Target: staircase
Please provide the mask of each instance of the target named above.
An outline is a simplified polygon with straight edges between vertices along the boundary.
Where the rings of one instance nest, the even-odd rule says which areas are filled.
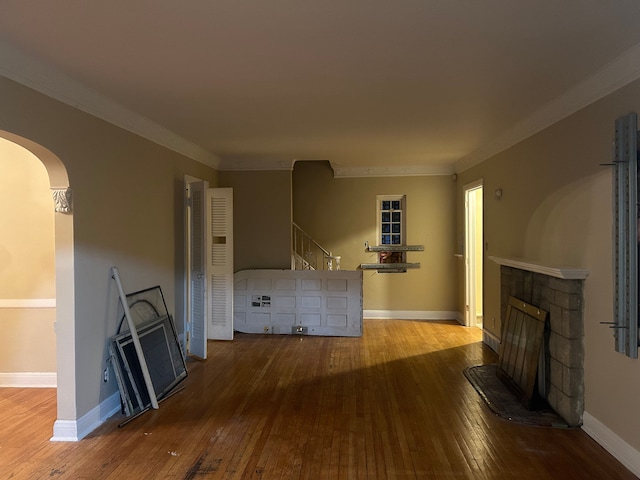
[[[340,256],[335,256],[319,244],[301,228],[294,222],[292,222],[292,241],[293,247],[291,265],[291,270],[340,270]]]

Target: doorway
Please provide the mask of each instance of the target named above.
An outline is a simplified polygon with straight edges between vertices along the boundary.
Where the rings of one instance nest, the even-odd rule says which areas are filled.
[[[483,206],[483,188],[482,179],[464,186],[465,198],[465,315],[465,325],[478,327],[482,328],[483,322]]]
[[[185,180],[185,320],[184,328],[185,336],[183,344],[184,351],[201,359],[207,359],[207,339],[233,340],[233,192],[231,188],[208,188],[208,182],[186,175]]]
[[[75,371],[75,330],[74,273],[73,212],[69,192],[69,182],[66,168],[60,159],[49,150],[30,140],[12,133],[0,130],[0,137],[24,148],[34,155],[46,168],[51,191],[58,200],[50,202],[54,217],[55,293],[55,337],[57,400],[57,418],[53,428],[52,440],[75,441],[82,436],[78,431],[76,404]]]
[[[0,138],[0,169],[3,173],[0,183],[0,229],[3,233],[0,242],[0,317],[3,324],[3,333],[0,344],[0,385],[10,387],[56,387],[55,313],[54,215],[48,177],[45,167],[40,160],[23,147],[13,142]]]

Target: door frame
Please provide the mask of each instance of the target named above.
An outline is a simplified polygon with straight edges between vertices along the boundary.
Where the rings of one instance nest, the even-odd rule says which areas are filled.
[[[184,264],[184,283],[183,296],[184,294],[183,329],[184,337],[182,340],[182,347],[187,356],[190,352],[190,347],[189,340],[192,329],[191,322],[191,284],[191,278],[192,242],[191,219],[190,184],[195,183],[204,182],[204,187],[205,195],[208,188],[208,181],[204,180],[200,178],[185,174],[184,177]]]
[[[479,278],[480,285],[478,285],[478,273],[482,273],[483,255],[478,258],[478,251],[483,252],[483,218],[477,219],[478,212],[483,217],[483,209],[478,210],[478,206],[476,200],[476,194],[483,189],[483,178],[464,185],[465,225],[465,246],[464,253],[465,275],[465,300],[464,323],[467,326],[481,326],[477,320],[478,303],[482,301],[482,292],[478,298],[477,290],[482,290],[482,277]],[[477,227],[478,222],[480,226],[480,232]]]

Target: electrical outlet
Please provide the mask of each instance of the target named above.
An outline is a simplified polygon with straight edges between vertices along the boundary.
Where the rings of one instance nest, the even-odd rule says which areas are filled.
[[[103,380],[104,382],[108,382],[109,380],[109,372],[108,368],[105,368],[103,372]]]
[[[269,326],[264,326],[263,328],[263,332],[266,333],[272,333],[272,328]]]
[[[305,326],[292,326],[292,334],[307,334],[307,327]]]

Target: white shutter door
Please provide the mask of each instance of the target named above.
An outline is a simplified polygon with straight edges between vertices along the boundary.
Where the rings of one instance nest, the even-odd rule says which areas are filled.
[[[206,360],[207,354],[206,289],[206,276],[205,223],[206,201],[207,191],[205,187],[205,182],[190,183],[191,210],[190,219],[190,241],[191,245],[190,272],[190,327],[191,334],[189,344],[189,353]]]
[[[207,256],[208,304],[208,319],[207,332],[210,339],[233,340],[233,198],[232,188],[210,188],[207,195]]]

